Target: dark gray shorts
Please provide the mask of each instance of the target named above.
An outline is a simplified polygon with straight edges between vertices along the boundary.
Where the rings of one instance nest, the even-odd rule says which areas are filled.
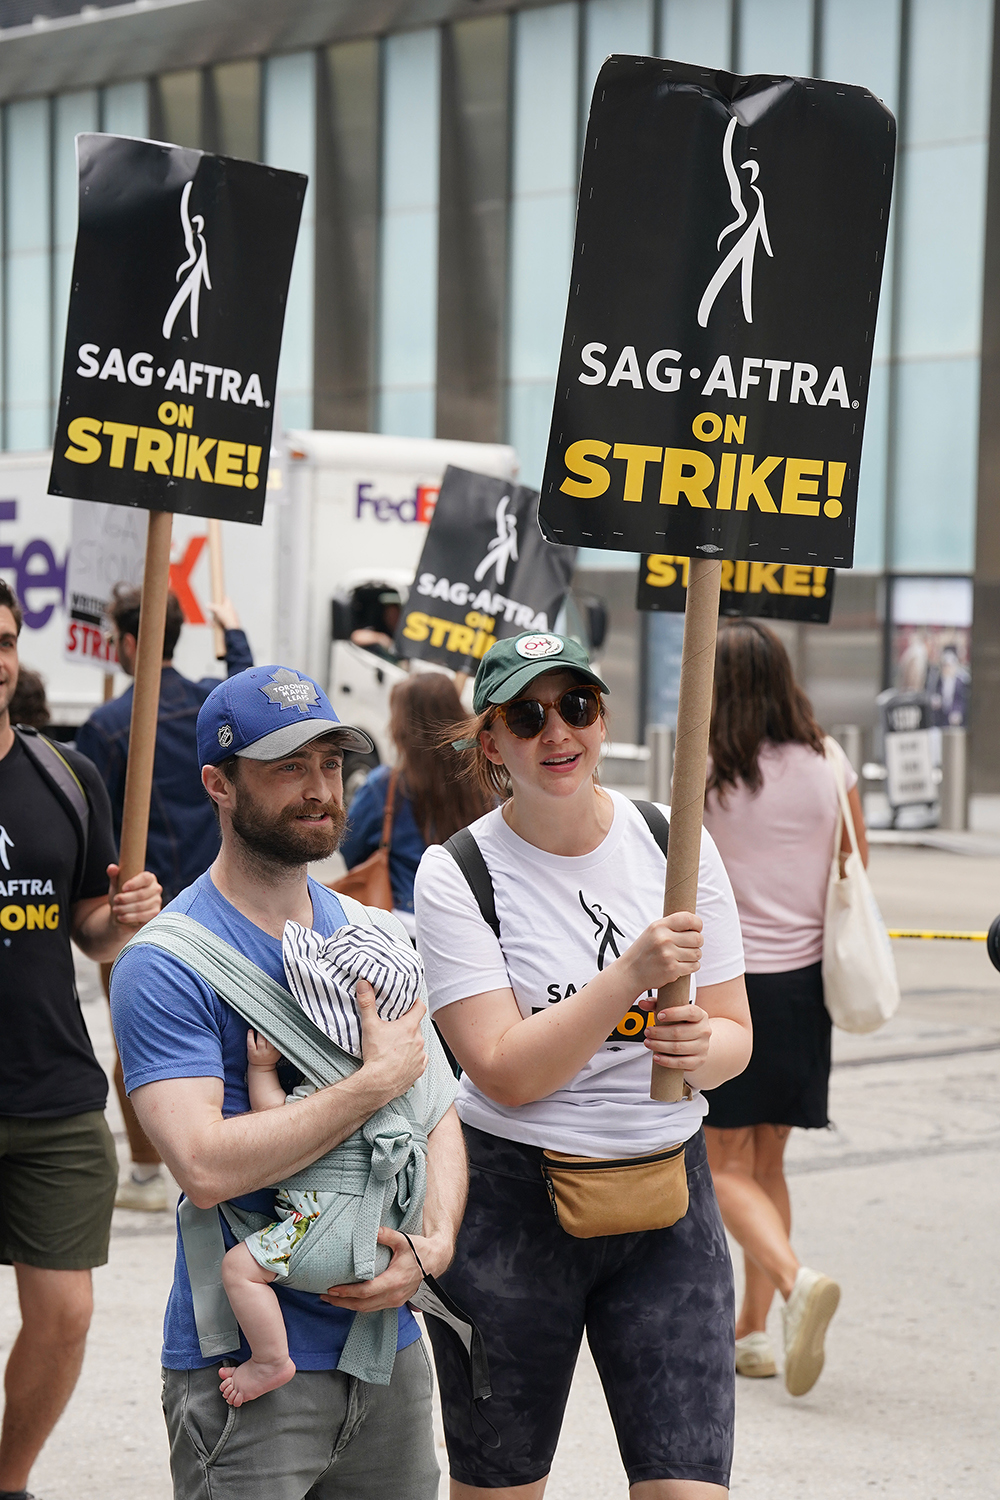
[[[733,1445],[735,1387],[733,1270],[700,1132],[686,1145],[690,1201],[688,1214],[670,1229],[587,1240],[570,1237],[555,1220],[540,1172],[541,1151],[465,1127],[470,1163],[470,1192],[454,1263],[440,1279],[448,1293],[478,1323],[486,1344],[493,1395],[474,1412],[457,1337],[435,1318],[427,1320],[438,1373],[452,1478],[474,1487],[497,1488],[534,1483],[549,1473],[584,1329],[599,1371],[629,1482],[684,1478],[728,1487]],[[496,1448],[483,1416],[496,1428],[502,1444]]]
[[[431,1409],[432,1378],[429,1361],[421,1340],[398,1353],[390,1386],[369,1385],[336,1371],[301,1371],[286,1385],[238,1408],[230,1408],[220,1395],[218,1368],[163,1372],[163,1407],[169,1438],[174,1500],[303,1500],[308,1495],[311,1500],[437,1500],[440,1471],[435,1455]]]

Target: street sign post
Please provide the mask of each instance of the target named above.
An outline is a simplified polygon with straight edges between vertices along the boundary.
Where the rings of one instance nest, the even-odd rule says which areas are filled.
[[[597,79],[587,128],[568,308],[539,508],[539,524],[549,541],[690,557],[664,913],[695,909],[722,560],[848,568],[853,559],[858,474],[889,210],[895,139],[893,115],[866,89],[812,79],[739,76],[659,58],[609,57]],[[681,1096],[682,1074],[653,1066],[652,1096],[667,1101]],[[689,997],[687,978],[659,992],[659,1004],[677,1005]]]
[[[171,145],[108,135],[78,135],[79,219],[49,493],[149,511],[120,855],[122,882],[144,867],[167,597],[172,513],[261,524],[280,346],[290,273],[307,179],[296,174]]]

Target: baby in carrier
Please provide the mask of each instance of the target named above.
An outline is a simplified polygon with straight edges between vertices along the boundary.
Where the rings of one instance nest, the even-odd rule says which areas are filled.
[[[252,1353],[242,1365],[221,1367],[221,1392],[230,1406],[238,1406],[288,1382],[295,1374],[280,1306],[271,1284],[278,1280],[298,1290],[324,1292],[331,1286],[367,1279],[383,1270],[391,1258],[388,1249],[373,1243],[360,1253],[365,1264],[359,1268],[357,1221],[375,1190],[380,1222],[405,1232],[420,1233],[426,1181],[426,1132],[440,1115],[442,1102],[419,1081],[405,1098],[387,1106],[361,1131],[277,1188],[274,1221],[247,1234],[222,1260],[222,1280],[231,1305]],[[286,923],[283,940],[284,968],[291,992],[308,1018],[346,1053],[361,1059],[361,1027],[355,999],[358,987],[369,986],[382,1020],[395,1020],[415,1003],[423,984],[422,963],[407,941],[400,941],[377,926],[346,925],[327,940],[293,922]],[[287,1097],[278,1077],[279,1049],[255,1029],[248,1032],[248,1090],[254,1112],[289,1106],[317,1091],[314,1083],[303,1082]],[[391,1168],[374,1170],[374,1159],[380,1152]]]

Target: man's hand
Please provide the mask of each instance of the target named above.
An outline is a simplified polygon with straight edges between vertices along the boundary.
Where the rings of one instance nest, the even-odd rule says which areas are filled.
[[[419,1001],[403,1016],[390,1022],[382,1021],[377,1014],[375,991],[366,981],[358,980],[356,993],[362,1036],[363,1073],[367,1069],[386,1091],[386,1102],[401,1097],[424,1072],[427,1065],[427,1057],[420,1025],[426,1007]]]
[[[213,621],[224,630],[240,629],[240,621],[236,608],[228,597],[218,603],[210,603],[207,607]]]
[[[161,908],[162,889],[153,873],[145,870],[119,886],[120,866],[113,864],[107,867],[109,882],[109,896],[112,920],[117,926],[130,929],[138,929],[158,914]]]
[[[393,1252],[390,1264],[385,1271],[370,1281],[332,1287],[319,1299],[331,1305],[353,1312],[371,1312],[403,1306],[415,1293],[424,1277],[405,1235],[384,1227],[378,1234],[378,1242],[389,1247]],[[413,1244],[426,1272],[436,1277],[444,1271],[450,1263],[454,1252],[454,1245],[441,1239],[412,1235]]]

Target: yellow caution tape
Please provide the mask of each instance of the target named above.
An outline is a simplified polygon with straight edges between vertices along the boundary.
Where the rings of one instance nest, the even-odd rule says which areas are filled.
[[[888,936],[893,939],[914,939],[937,940],[975,941],[986,941],[988,937],[988,932],[937,931],[929,930],[889,929]]]

